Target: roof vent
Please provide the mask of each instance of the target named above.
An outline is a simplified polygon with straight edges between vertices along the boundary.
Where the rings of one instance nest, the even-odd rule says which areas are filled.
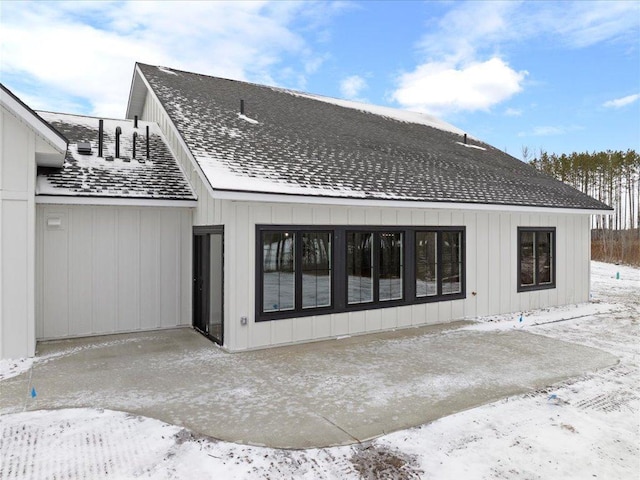
[[[90,155],[92,154],[92,150],[91,145],[89,142],[78,142],[77,146],[77,150],[79,154],[84,155]]]
[[[120,156],[120,136],[122,132],[121,127],[117,126],[115,130],[115,135],[116,139],[115,146],[115,158],[119,158]]]
[[[133,132],[133,139],[132,143],[133,147],[133,152],[132,156],[134,160],[136,157],[136,146],[137,136],[137,132]]]
[[[102,119],[100,119],[99,122],[98,144],[98,157],[102,157],[103,155],[103,123],[104,123]]]
[[[147,125],[146,128],[146,155],[147,161],[149,158],[150,151],[149,140],[150,131],[149,129],[149,125]]]

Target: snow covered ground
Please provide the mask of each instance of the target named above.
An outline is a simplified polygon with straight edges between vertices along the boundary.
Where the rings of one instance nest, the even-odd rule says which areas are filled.
[[[309,450],[279,450],[226,443],[202,437],[160,421],[107,410],[82,409],[24,412],[0,417],[0,479],[148,478],[161,479],[219,478],[224,479],[264,478],[349,479],[367,478],[492,479],[638,479],[640,475],[640,269],[592,262],[593,301],[589,304],[525,312],[521,321],[512,315],[486,317],[468,328],[483,329],[523,328],[530,332],[602,349],[621,358],[618,365],[535,392],[506,399],[440,419],[430,424],[384,436],[361,445]],[[28,370],[32,361],[0,362],[0,379]],[[527,368],[512,358],[513,369]]]

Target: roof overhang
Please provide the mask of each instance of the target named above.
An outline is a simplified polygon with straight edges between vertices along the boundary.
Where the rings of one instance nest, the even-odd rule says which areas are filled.
[[[48,195],[36,195],[35,200],[36,204],[71,205],[120,206],[157,207],[195,208],[197,205],[197,200],[155,199],[128,197],[100,197],[80,196]]]
[[[2,106],[31,128],[37,135],[35,158],[37,166],[58,167],[62,167],[65,157],[68,145],[68,140],[60,133],[23,102],[8,89],[0,83],[0,102]]]
[[[141,117],[143,111],[147,93],[147,87],[143,79],[137,63],[136,63],[132,80],[125,118],[129,119],[133,119],[135,115]]]
[[[559,207],[500,204],[467,203],[457,202],[442,202],[384,199],[365,199],[349,197],[338,197],[291,195],[251,192],[213,190],[213,197],[222,200],[255,202],[264,203],[268,202],[277,203],[286,203],[320,205],[399,208],[405,208],[439,210],[476,211],[513,213],[577,214],[582,215],[613,215],[613,209],[606,210],[596,209],[568,208]]]

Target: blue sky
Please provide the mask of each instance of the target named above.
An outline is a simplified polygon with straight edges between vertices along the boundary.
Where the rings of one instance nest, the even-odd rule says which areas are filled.
[[[417,111],[433,114],[520,159],[524,146],[536,154],[541,149],[559,154],[575,151],[640,148],[640,2],[546,2],[350,1],[330,2],[32,2],[0,1],[0,57],[2,82],[33,108],[118,118],[124,115],[135,61]]]

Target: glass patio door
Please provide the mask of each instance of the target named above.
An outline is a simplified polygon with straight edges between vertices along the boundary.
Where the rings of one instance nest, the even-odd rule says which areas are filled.
[[[193,258],[193,326],[202,333],[218,344],[223,344],[223,252],[223,227],[194,227]]]

